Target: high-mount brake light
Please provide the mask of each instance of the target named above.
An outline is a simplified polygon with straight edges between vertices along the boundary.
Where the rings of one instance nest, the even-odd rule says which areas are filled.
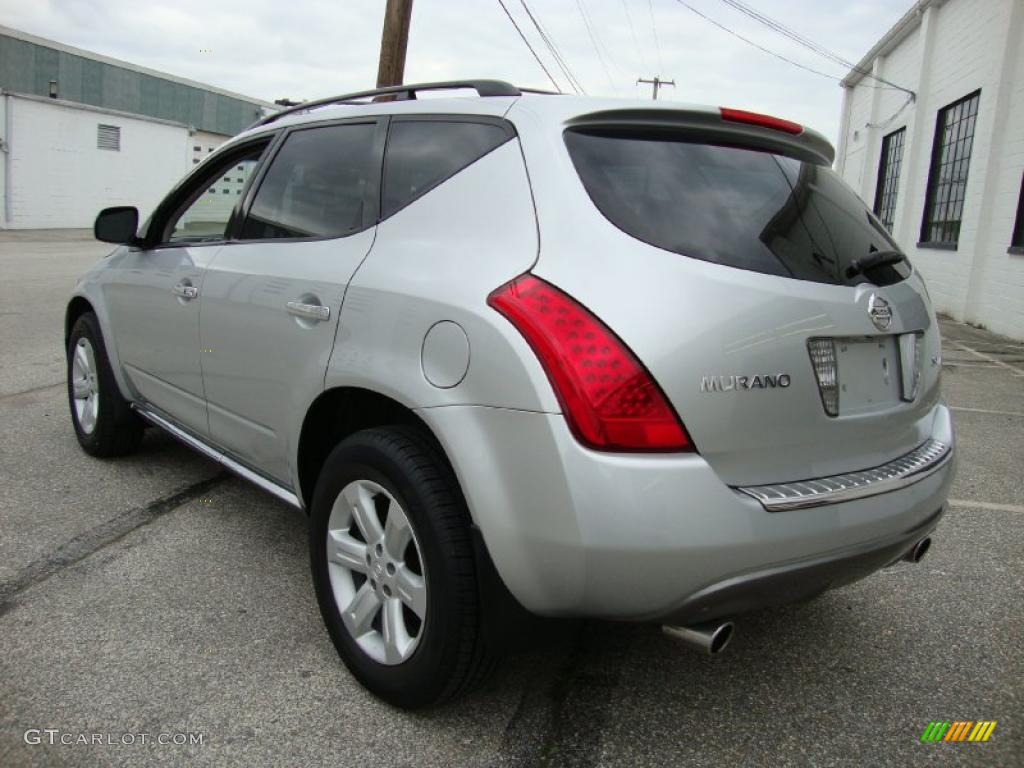
[[[587,309],[558,288],[531,274],[527,273],[496,289],[488,298],[488,304],[506,317],[524,337],[539,359],[552,384],[571,430],[581,443],[596,450],[669,452],[694,451],[694,446],[681,422],[657,383],[622,340]]]
[[[796,135],[801,134],[804,130],[803,126],[797,123],[768,115],[736,109],[720,107],[721,116],[723,120],[748,124],[763,127]]]

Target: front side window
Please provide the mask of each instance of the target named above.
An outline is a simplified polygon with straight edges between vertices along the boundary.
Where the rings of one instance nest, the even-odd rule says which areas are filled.
[[[502,125],[474,122],[434,120],[396,120],[390,125],[384,167],[382,219],[388,217],[505,142],[513,135],[510,129]]]
[[[373,185],[375,122],[323,126],[293,131],[287,137],[263,178],[241,231],[240,239],[264,239],[344,236],[362,228],[368,192]]]
[[[924,243],[954,245],[958,242],[966,192],[968,172],[980,96],[980,90],[940,110],[937,119],[920,240]]]
[[[896,208],[897,192],[902,162],[904,144],[906,129],[902,128],[889,134],[883,138],[874,206],[875,214],[890,233],[893,229]]]
[[[223,197],[233,189],[240,192],[255,168],[266,146],[262,145],[249,151],[242,158],[232,157],[225,167],[241,167],[234,180],[223,181],[221,177],[225,168],[220,166],[204,177],[205,181],[200,185],[201,193],[195,194],[169,226],[166,243],[195,243],[225,240],[228,224],[236,203],[236,196]],[[217,187],[207,187],[212,182],[217,182]]]

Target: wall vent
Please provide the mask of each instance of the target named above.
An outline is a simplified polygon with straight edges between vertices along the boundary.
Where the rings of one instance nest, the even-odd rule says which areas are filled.
[[[97,132],[97,148],[107,150],[120,151],[120,134],[121,128],[118,126],[99,124]]]

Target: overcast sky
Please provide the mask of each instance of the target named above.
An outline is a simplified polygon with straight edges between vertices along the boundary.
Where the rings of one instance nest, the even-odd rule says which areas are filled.
[[[0,23],[61,42],[267,100],[284,97],[302,99],[373,87],[385,0],[0,0]],[[836,81],[780,61],[709,23],[676,0],[526,0],[585,89],[591,95],[649,98],[650,86],[636,86],[636,78],[657,75],[677,82],[662,95],[673,100],[734,106],[777,114],[815,127],[835,142],[842,94]],[[552,87],[496,0],[415,0],[406,68],[406,82],[471,77],[500,78],[525,86]],[[912,4],[911,0],[745,0],[748,4],[849,60],[857,61]],[[845,70],[760,25],[719,0],[685,0],[692,7],[761,46],[814,69],[842,78]],[[525,14],[520,0],[503,0],[564,90],[569,87]],[[584,15],[588,18],[597,43],[591,40]]]

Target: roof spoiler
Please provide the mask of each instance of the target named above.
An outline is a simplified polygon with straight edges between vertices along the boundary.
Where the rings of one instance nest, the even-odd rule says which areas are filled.
[[[832,165],[836,153],[830,142],[820,133],[791,122],[753,113],[728,109],[638,108],[612,109],[578,115],[567,121],[566,126],[570,128],[592,128],[614,130],[640,129],[670,131],[674,134],[705,140],[709,139],[788,155],[801,160]]]

